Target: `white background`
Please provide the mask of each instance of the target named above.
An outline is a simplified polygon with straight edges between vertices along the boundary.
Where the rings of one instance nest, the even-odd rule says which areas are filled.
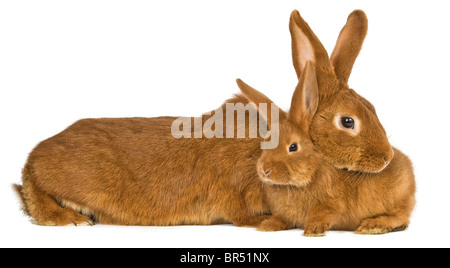
[[[449,127],[449,34],[450,18],[445,1],[192,1],[16,1],[0,2],[0,216],[0,247],[450,247],[449,227],[450,223]],[[207,226],[135,227],[97,225],[90,227],[44,227],[33,225],[19,210],[19,203],[9,185],[20,182],[21,170],[29,153],[37,143],[61,131],[75,121],[85,117],[180,116],[196,116],[216,108],[238,90],[234,80],[239,77],[270,97],[283,108],[287,109],[297,80],[292,66],[288,26],[289,14],[297,8],[330,53],[349,13],[355,9],[364,9],[369,19],[368,35],[349,82],[350,86],[373,103],[393,145],[405,152],[414,162],[417,185],[417,204],[408,230],[379,236],[362,236],[347,232],[332,231],[322,238],[307,238],[298,230],[269,233],[229,225]]]

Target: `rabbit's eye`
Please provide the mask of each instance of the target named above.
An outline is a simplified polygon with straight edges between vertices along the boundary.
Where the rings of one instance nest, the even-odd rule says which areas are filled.
[[[353,129],[354,127],[354,122],[353,118],[349,117],[342,117],[341,120],[342,126],[343,126],[348,129]]]
[[[354,116],[350,117],[351,116],[337,114],[334,119],[334,123],[335,127],[346,132],[346,133],[351,135],[354,136],[358,135],[361,129],[361,122],[358,117]]]
[[[289,152],[294,152],[298,150],[298,148],[297,143],[294,143],[290,145],[289,148]]]

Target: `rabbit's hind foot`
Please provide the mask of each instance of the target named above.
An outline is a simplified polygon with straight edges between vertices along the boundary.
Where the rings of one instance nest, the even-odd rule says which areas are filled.
[[[23,211],[32,218],[35,224],[45,226],[82,226],[93,225],[93,221],[89,216],[83,215],[78,212],[71,207],[67,205],[67,202],[60,203],[56,201],[56,199],[36,186],[34,182],[29,180],[25,180],[23,186],[18,185],[14,187],[17,192],[20,196],[23,203]],[[84,213],[84,210],[79,212]]]

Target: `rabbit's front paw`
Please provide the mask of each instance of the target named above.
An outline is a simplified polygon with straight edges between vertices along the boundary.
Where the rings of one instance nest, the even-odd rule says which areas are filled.
[[[313,223],[305,226],[304,232],[303,235],[305,236],[314,237],[325,236],[325,233],[329,230],[330,226],[330,224],[328,223]]]
[[[270,217],[261,222],[257,229],[260,231],[279,231],[288,229],[286,223],[278,217],[273,216],[271,217]]]
[[[364,220],[354,233],[359,234],[367,234],[371,235],[380,234],[384,234],[389,232],[400,231],[404,230],[408,227],[407,223],[402,224],[398,224],[393,217],[387,216],[381,216]]]

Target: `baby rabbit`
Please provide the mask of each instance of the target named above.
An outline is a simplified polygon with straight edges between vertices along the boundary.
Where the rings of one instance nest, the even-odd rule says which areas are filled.
[[[265,184],[265,191],[267,200],[272,216],[262,222],[258,228],[265,231],[274,231],[295,228],[304,228],[304,236],[320,236],[330,229],[343,230],[351,230],[361,234],[378,234],[402,230],[408,227],[411,212],[415,204],[415,183],[412,165],[408,157],[394,148],[394,156],[390,164],[378,173],[366,173],[350,171],[336,168],[321,158],[311,140],[309,133],[310,124],[319,104],[319,100],[315,68],[312,63],[308,61],[293,95],[291,109],[286,113],[280,110],[280,130],[279,145],[276,149],[264,150],[257,164],[257,171],[260,178]],[[246,97],[252,102],[260,102],[263,98],[267,104],[272,102],[260,92],[240,82],[241,89]],[[359,131],[355,126],[355,132]]]

